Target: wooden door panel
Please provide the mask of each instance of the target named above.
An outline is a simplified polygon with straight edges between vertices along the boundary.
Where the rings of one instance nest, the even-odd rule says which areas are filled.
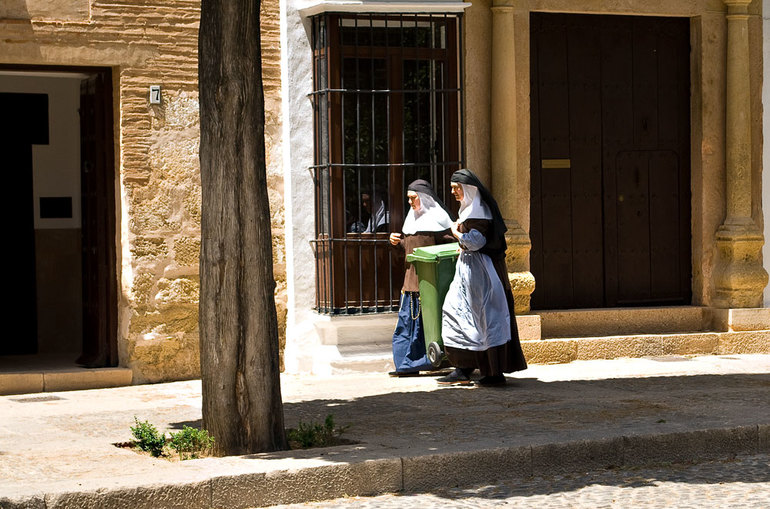
[[[650,180],[650,229],[654,233],[650,235],[651,243],[650,263],[651,269],[651,286],[654,290],[653,299],[660,301],[677,300],[681,298],[680,291],[680,261],[679,252],[685,247],[680,245],[680,222],[671,220],[679,216],[679,200],[682,193],[679,188],[678,175],[680,171],[677,154],[671,151],[658,151],[650,154],[649,162]]]
[[[618,304],[627,304],[639,300],[648,300],[650,295],[650,254],[648,189],[649,183],[648,152],[620,152],[616,159],[617,219],[616,227],[618,232],[617,261],[618,283]]]
[[[653,150],[658,147],[658,93],[659,87],[658,80],[657,57],[660,52],[657,46],[657,33],[648,29],[648,24],[643,20],[635,19],[632,24],[632,56],[631,61],[633,72],[632,84],[633,116],[631,117],[634,131],[633,146],[638,149]]]
[[[538,261],[544,269],[538,284],[540,289],[533,296],[536,307],[541,295],[558,297],[557,303],[567,303],[572,300],[573,286],[572,253],[573,249],[572,240],[571,175],[569,168],[542,168],[542,160],[565,160],[569,158],[569,92],[567,74],[567,37],[563,25],[536,27],[534,35],[541,44],[537,44],[539,71],[533,78],[536,82],[537,95],[539,99],[537,106],[539,127],[538,148],[539,158],[533,161],[533,179],[541,197],[541,207],[538,222],[541,226],[540,235],[535,235],[535,242],[541,249]]]
[[[115,204],[115,175],[114,171],[111,79],[109,70],[97,73],[81,82],[80,112],[81,130],[81,187],[83,266],[83,353],[77,362],[89,367],[116,366],[118,362],[117,343],[117,290]]]
[[[539,75],[537,82],[539,89],[540,101],[538,107],[540,122],[541,157],[544,159],[569,158],[569,89],[567,59],[567,45],[566,32],[563,27],[558,26],[543,29],[538,35],[542,43],[538,45]]]
[[[569,158],[571,182],[572,235],[572,256],[573,276],[572,281],[573,307],[595,307],[603,305],[603,285],[602,212],[601,123],[601,91],[600,87],[601,67],[601,41],[594,27],[577,23],[567,29],[569,82]]]
[[[572,282],[573,278],[572,263],[572,228],[573,220],[572,215],[570,183],[570,169],[541,169],[542,197],[542,247],[543,265],[547,269],[539,282],[545,295],[558,297],[554,305],[561,304],[565,305],[572,301]]]
[[[531,267],[537,283],[531,304],[537,309],[690,302],[689,83],[689,27],[687,19],[534,13],[531,20],[532,92]]]

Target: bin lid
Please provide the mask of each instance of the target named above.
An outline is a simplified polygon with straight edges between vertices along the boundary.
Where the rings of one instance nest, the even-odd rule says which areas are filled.
[[[446,259],[457,257],[459,247],[459,243],[455,242],[456,243],[442,244],[415,248],[412,254],[407,255],[406,260],[409,262],[417,261],[422,262],[435,262]]]

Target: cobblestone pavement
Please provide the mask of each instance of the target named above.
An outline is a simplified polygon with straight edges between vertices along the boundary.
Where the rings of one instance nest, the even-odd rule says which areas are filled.
[[[670,464],[639,468],[611,470],[546,478],[542,477],[502,481],[494,484],[469,488],[448,488],[425,494],[392,494],[374,497],[356,497],[301,504],[274,506],[283,509],[316,508],[376,508],[380,509],[410,507],[450,509],[455,508],[493,508],[584,509],[667,508],[686,509],[727,508],[770,509],[770,455],[741,456],[733,460],[706,462],[694,465]]]

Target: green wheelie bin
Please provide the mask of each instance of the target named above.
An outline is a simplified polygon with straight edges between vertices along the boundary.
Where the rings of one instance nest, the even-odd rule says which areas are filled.
[[[444,358],[443,342],[441,333],[442,315],[442,308],[445,296],[454,277],[456,261],[459,253],[459,243],[451,243],[415,248],[412,254],[407,255],[406,260],[415,266],[419,281],[419,287],[425,344],[429,361],[436,368],[440,367]]]

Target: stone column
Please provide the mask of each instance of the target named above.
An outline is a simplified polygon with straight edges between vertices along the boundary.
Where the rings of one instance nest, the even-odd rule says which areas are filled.
[[[508,247],[506,261],[515,302],[515,310],[518,315],[530,312],[530,297],[535,288],[535,280],[528,268],[527,260],[531,245],[528,235],[517,222],[515,203],[518,195],[529,191],[518,189],[517,166],[517,120],[515,51],[514,10],[512,6],[495,4],[492,8],[492,62],[491,95],[491,175],[492,187],[508,229],[506,236]]]
[[[723,0],[728,8],[727,21],[726,110],[726,219],[716,232],[718,256],[715,278],[716,293],[713,305],[722,308],[735,308],[758,307],[762,306],[762,295],[768,276],[760,261],[760,252],[764,241],[762,233],[752,219],[752,173],[751,158],[752,154],[751,131],[749,44],[748,25],[748,6],[752,0]]]

